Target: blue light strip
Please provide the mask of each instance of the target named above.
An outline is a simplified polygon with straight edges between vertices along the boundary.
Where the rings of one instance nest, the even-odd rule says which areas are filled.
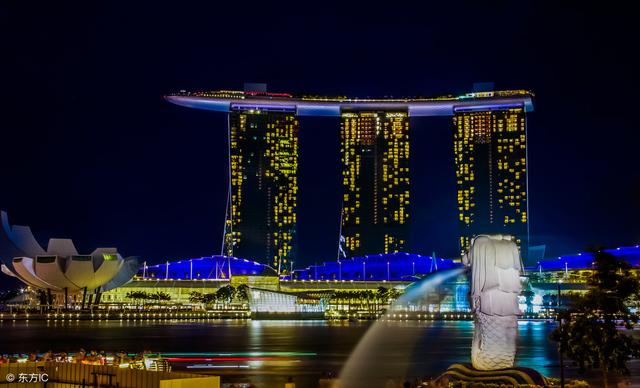
[[[332,261],[294,271],[293,280],[335,281],[412,281],[423,275],[440,270],[458,267],[462,265],[450,259],[432,257],[406,253],[394,253],[364,256]],[[267,265],[250,260],[220,256],[212,256],[169,262],[169,280],[227,280],[229,261],[232,275],[238,276],[249,275],[260,275],[277,276],[274,270]],[[585,252],[540,261],[534,266],[526,269],[532,271],[551,271],[587,269],[592,267],[594,258],[593,253]],[[604,250],[607,252],[630,263],[633,267],[640,268],[640,245]],[[167,269],[167,263],[151,265],[146,267],[146,278],[164,279]],[[143,272],[142,267],[137,275],[141,276]],[[193,278],[189,277],[192,272]]]
[[[454,112],[462,112],[483,111],[504,110],[508,109],[519,108],[523,108],[523,104],[503,104],[499,105],[484,105],[462,106],[454,106]]]
[[[546,259],[538,262],[535,267],[528,268],[528,270],[536,271],[540,270],[545,271],[570,270],[588,269],[593,267],[594,255],[592,252],[584,252],[571,255],[566,255],[551,259]],[[627,261],[633,267],[640,267],[640,245],[624,247],[604,250],[604,252],[609,253],[620,259]]]
[[[289,112],[296,113],[296,105],[272,105],[250,104],[231,104],[230,108],[232,111],[236,110],[240,111],[251,110],[255,110],[275,112]]]

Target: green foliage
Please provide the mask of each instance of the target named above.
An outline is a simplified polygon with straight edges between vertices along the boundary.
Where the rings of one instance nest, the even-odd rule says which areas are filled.
[[[131,291],[126,294],[126,298],[131,299],[138,302],[149,299],[148,298],[148,293],[144,291]]]
[[[215,294],[216,295],[216,299],[220,301],[225,304],[226,304],[230,303],[233,299],[236,293],[236,288],[230,285],[226,285],[218,289]]]
[[[192,303],[203,303],[203,295],[201,292],[193,291],[190,294],[189,298],[189,302]]]
[[[143,301],[170,301],[171,297],[169,293],[158,291],[160,292],[150,293],[143,291],[131,291],[126,294],[126,298],[131,299],[138,302]]]
[[[216,293],[208,293],[203,295],[201,301],[206,305],[211,305],[216,303],[217,301]]]
[[[376,294],[377,298],[382,301],[384,301],[388,299],[389,297],[389,290],[384,287],[380,286],[377,291]]]
[[[249,287],[245,285],[242,285],[237,288],[227,284],[226,286],[219,288],[216,292],[203,294],[199,292],[195,291],[190,294],[189,301],[192,303],[201,303],[208,306],[211,306],[219,303],[225,306],[230,303],[235,299],[242,301],[248,300]]]
[[[623,325],[629,328],[638,320],[630,314],[626,305],[640,292],[640,282],[630,274],[630,264],[605,252],[599,251],[595,253],[594,271],[589,282],[589,291],[584,295],[576,298],[570,309],[562,313],[561,317],[567,322],[550,335],[553,340],[560,342],[563,354],[576,362],[581,371],[592,368],[601,368],[606,379],[606,372],[611,371],[621,374],[628,374],[626,363],[629,359],[640,357],[640,343],[621,331],[617,325]]]
[[[243,285],[239,285],[236,289],[236,298],[240,301],[244,302],[248,302],[249,296],[249,286],[245,284],[241,284]]]
[[[343,303],[351,305],[359,305],[361,309],[367,310],[372,314],[378,313],[402,294],[397,289],[388,289],[384,287],[379,287],[375,292],[370,290],[346,291],[334,291],[331,298],[332,303]]]
[[[160,292],[153,293],[149,295],[148,294],[148,299],[152,300],[161,301],[170,301],[171,299],[171,297],[169,293],[158,291]]]
[[[535,295],[534,291],[530,290],[532,289],[528,289],[522,292],[522,294],[525,299],[525,303],[527,307],[527,312],[532,312],[533,304],[533,299]]]

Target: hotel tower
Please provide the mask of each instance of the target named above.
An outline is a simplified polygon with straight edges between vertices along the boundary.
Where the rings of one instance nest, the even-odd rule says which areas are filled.
[[[456,183],[457,210],[450,216],[459,224],[459,234],[451,239],[463,253],[467,250],[471,238],[481,233],[500,233],[514,235],[526,258],[528,243],[527,139],[526,114],[533,111],[532,94],[525,90],[479,91],[462,95],[427,98],[357,98],[306,95],[296,96],[286,93],[267,93],[265,87],[260,90],[239,91],[183,92],[165,97],[169,102],[186,107],[227,113],[229,118],[229,192],[223,251],[226,255],[266,262],[283,274],[295,253],[299,116],[339,117],[342,173],[342,200],[338,257],[348,257],[399,252],[413,252],[409,242],[412,204],[421,199],[410,196],[410,172],[409,117],[452,116],[454,132],[454,160]]]
[[[229,114],[229,153],[230,193],[228,201],[225,226],[224,249],[226,255],[261,261],[270,265],[280,273],[290,268],[289,263],[294,252],[296,233],[296,225],[298,150],[298,120],[295,109],[288,109],[239,105],[232,108]]]
[[[528,238],[527,142],[525,109],[522,105],[478,109],[469,108],[456,109],[453,119],[454,133],[454,151],[456,174],[459,235],[459,244],[462,254],[468,250],[471,238],[481,233],[500,233],[515,236],[523,256],[527,256]]]
[[[407,110],[388,110],[354,111],[344,110],[341,114],[341,147],[343,204],[341,222],[341,240],[344,244],[344,254],[349,257],[370,254],[401,252],[407,250],[410,195],[409,184],[409,123]]]

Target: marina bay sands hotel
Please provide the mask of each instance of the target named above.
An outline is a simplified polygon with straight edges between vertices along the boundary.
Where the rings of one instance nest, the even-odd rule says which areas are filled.
[[[474,92],[463,95],[431,98],[390,98],[380,99],[295,95],[284,93],[267,93],[266,86],[259,84],[241,91],[186,92],[165,96],[169,102],[191,108],[228,113],[229,187],[223,254],[270,264],[280,273],[286,273],[295,254],[296,238],[300,116],[340,116],[340,145],[342,168],[342,209],[339,242],[339,258],[384,253],[407,252],[413,205],[421,200],[411,196],[410,153],[410,117],[452,116],[452,170],[457,182],[457,219],[459,226],[458,244],[461,252],[466,251],[472,237],[480,233],[501,233],[515,235],[525,257],[528,245],[527,131],[526,113],[533,111],[532,94],[523,90]]]

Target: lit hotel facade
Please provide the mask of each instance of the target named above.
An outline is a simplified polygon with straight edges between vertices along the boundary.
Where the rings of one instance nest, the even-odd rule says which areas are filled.
[[[344,110],[341,114],[341,128],[342,194],[341,240],[344,245],[344,254],[350,256],[363,256],[369,254],[405,252],[408,248],[409,229],[408,231],[410,194],[409,161],[409,123],[407,110],[390,110],[358,111]]]
[[[470,93],[456,97],[381,99],[311,96],[294,96],[289,94],[246,91],[185,92],[165,97],[169,102],[191,108],[223,112],[229,114],[229,190],[223,254],[262,262],[273,266],[279,274],[285,273],[295,253],[299,116],[332,116],[340,118],[342,177],[342,203],[339,252],[344,257],[412,251],[409,242],[412,204],[417,201],[410,194],[410,164],[409,117],[448,116],[453,118],[453,134],[459,227],[458,245],[464,251],[470,238],[478,234],[496,232],[513,234],[524,249],[528,240],[526,133],[526,113],[533,110],[532,95],[525,90]]]
[[[456,173],[459,234],[459,243],[462,253],[467,251],[472,238],[481,233],[500,233],[514,236],[522,252],[526,256],[528,244],[528,214],[526,117],[524,107],[496,107],[482,110],[466,109],[456,110],[453,118],[454,130],[454,148]]]
[[[224,253],[229,256],[256,259],[268,263],[280,273],[288,264],[294,252],[296,229],[298,150],[298,121],[295,110],[286,108],[252,107],[237,106],[229,114],[229,192],[225,222]]]

